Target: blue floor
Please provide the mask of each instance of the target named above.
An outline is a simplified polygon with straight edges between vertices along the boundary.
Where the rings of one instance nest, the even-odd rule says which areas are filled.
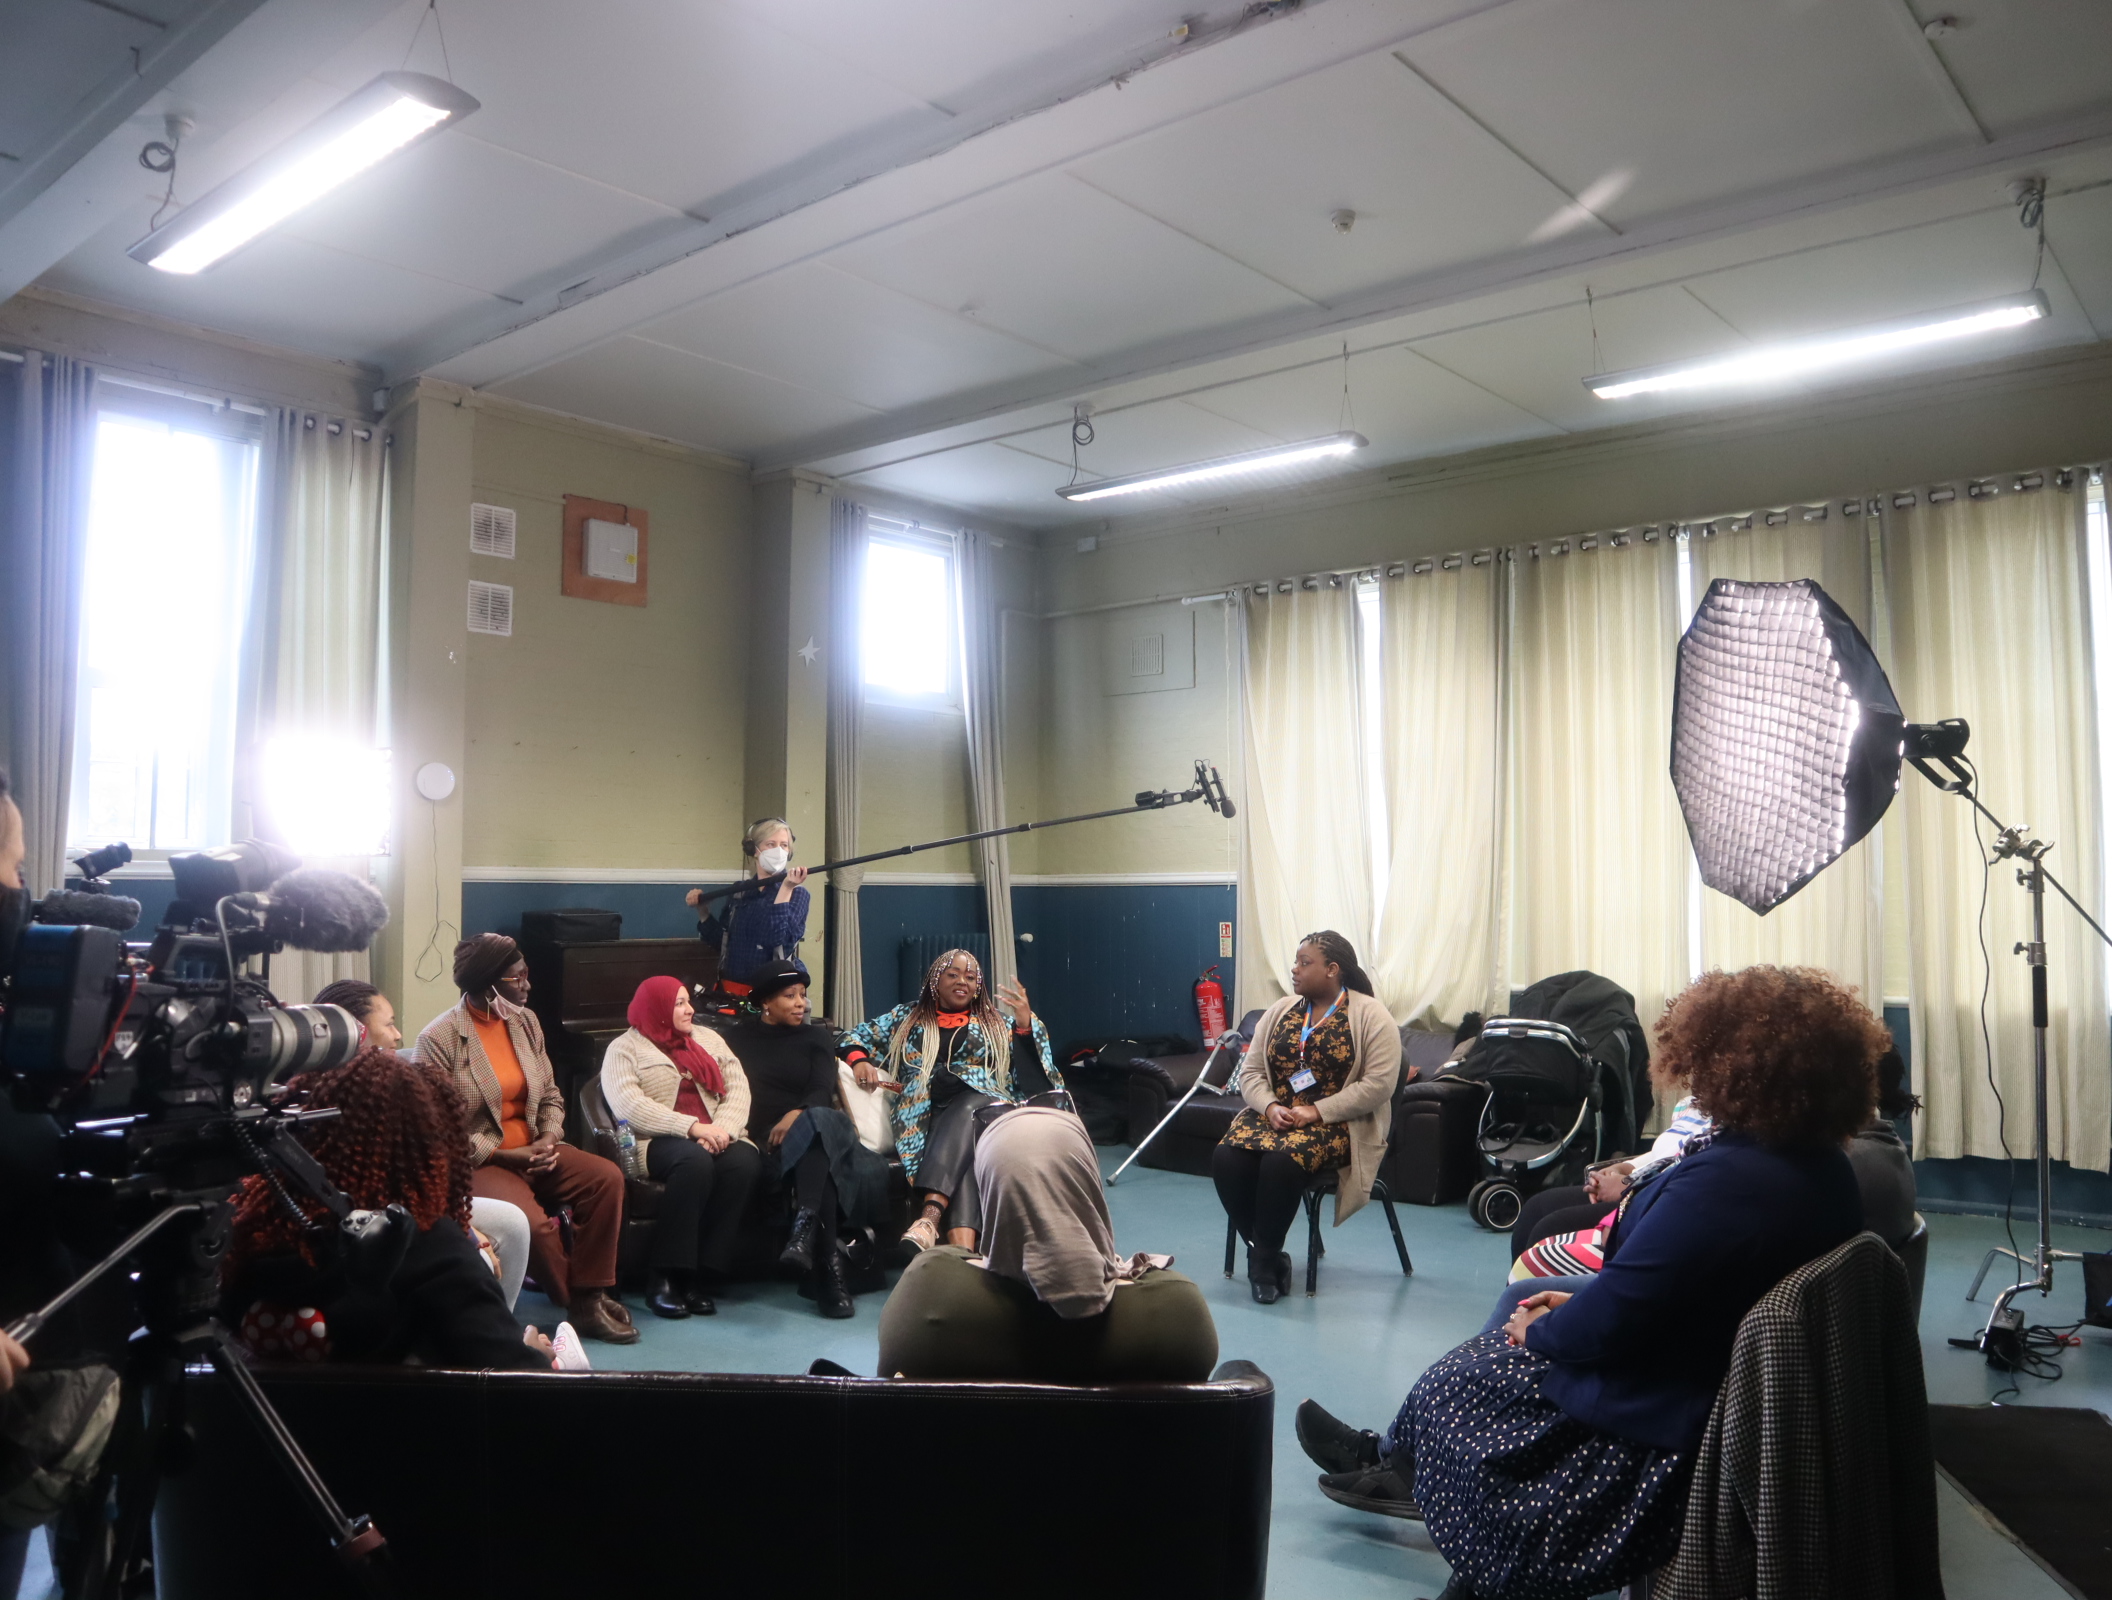
[[[1224,1356],[1253,1360],[1272,1376],[1278,1389],[1269,1593],[1277,1600],[1396,1600],[1439,1593],[1447,1568],[1418,1525],[1348,1511],[1320,1497],[1292,1433],[1292,1411],[1308,1394],[1344,1418],[1379,1427],[1424,1365],[1480,1327],[1509,1266],[1503,1241],[1474,1227],[1463,1208],[1399,1208],[1416,1275],[1401,1277],[1381,1212],[1374,1206],[1328,1237],[1317,1299],[1299,1293],[1271,1308],[1253,1304],[1243,1280],[1222,1277],[1223,1218],[1208,1180],[1135,1168],[1109,1193],[1120,1247],[1172,1252],[1210,1298]],[[635,1347],[588,1346],[598,1366],[609,1369],[799,1372],[824,1355],[861,1374],[874,1371],[880,1295],[861,1296],[854,1320],[825,1322],[786,1285],[740,1285],[723,1295],[715,1318],[660,1322],[632,1303],[645,1337]],[[1934,1215],[1922,1324],[1927,1386],[1934,1403],[1980,1403],[2006,1385],[1974,1352],[1949,1349],[1945,1339],[1977,1330],[1994,1288],[2009,1280],[1996,1274],[1976,1307],[1962,1298],[1985,1250],[2004,1239],[2000,1220]],[[1944,1573],[1950,1600],[2059,1600],[2064,1591],[1947,1484],[1940,1484]],[[2112,1408],[2112,1332],[2085,1330],[2083,1344],[2060,1357],[2067,1376],[2058,1384],[2024,1379],[2013,1403]],[[2064,1324],[2080,1315],[2081,1269],[2064,1265],[2055,1297],[2020,1301],[2032,1321]],[[2112,1249],[2112,1233],[2062,1227],[2055,1242],[2072,1249]],[[48,1577],[37,1551],[23,1593],[41,1599]],[[553,1309],[531,1293],[519,1308],[530,1321],[554,1321]],[[1302,1286],[1303,1232],[1292,1238]],[[1109,1170],[1127,1150],[1101,1151]]]

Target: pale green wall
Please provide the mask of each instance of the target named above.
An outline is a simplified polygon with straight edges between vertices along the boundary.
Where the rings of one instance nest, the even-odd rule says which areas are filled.
[[[472,498],[518,512],[518,558],[469,557],[470,576],[515,587],[513,637],[468,636],[463,860],[473,867],[735,867],[742,827],[751,491],[744,470],[685,449],[488,401],[476,407]],[[562,500],[568,493],[645,508],[649,514],[649,602],[641,609],[560,594]],[[468,544],[468,508],[463,506],[459,537]]]

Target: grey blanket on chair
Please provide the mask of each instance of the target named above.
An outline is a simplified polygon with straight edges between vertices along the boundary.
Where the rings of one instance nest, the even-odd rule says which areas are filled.
[[[1920,1350],[1903,1264],[1875,1234],[1866,1232],[1786,1277],[1747,1315],[1697,1457],[1679,1553],[1652,1593],[1654,1600],[1942,1600],[1933,1460]]]

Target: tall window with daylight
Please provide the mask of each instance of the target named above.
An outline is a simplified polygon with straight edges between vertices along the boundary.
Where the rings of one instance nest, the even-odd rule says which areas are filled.
[[[863,619],[863,678],[868,700],[932,709],[958,708],[960,659],[956,628],[954,552],[951,542],[876,517],[870,520],[866,565]]]
[[[259,447],[255,417],[117,389],[98,415],[94,438],[81,623],[79,685],[69,826],[70,844],[84,849],[122,839],[140,850],[182,850],[225,844],[230,830],[238,678],[253,566]]]

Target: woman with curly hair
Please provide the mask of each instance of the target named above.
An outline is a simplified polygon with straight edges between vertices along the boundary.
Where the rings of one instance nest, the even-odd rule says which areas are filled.
[[[980,962],[972,952],[952,949],[936,958],[916,998],[846,1032],[838,1048],[861,1088],[873,1093],[892,1083],[898,1095],[891,1108],[898,1156],[923,1205],[903,1240],[917,1251],[936,1247],[943,1222],[948,1243],[973,1250],[980,1227],[979,1199],[973,1177],[978,1111],[995,1104],[1019,1104],[1031,1096],[1036,1073],[1055,1089],[1063,1088],[1046,1030],[1031,1011],[1025,990],[1016,983],[1002,985],[994,998],[986,989]],[[1010,1012],[1009,1026],[999,1006]]]
[[[470,1236],[471,1166],[452,1083],[438,1073],[381,1048],[368,1048],[343,1067],[298,1075],[289,1084],[312,1108],[337,1108],[339,1117],[307,1126],[303,1141],[356,1210],[403,1209],[407,1234],[370,1258],[342,1247],[336,1223],[320,1203],[253,1174],[237,1193],[229,1248],[223,1267],[223,1317],[254,1345],[279,1344],[310,1359],[391,1363],[415,1356],[426,1364],[473,1368],[549,1368],[551,1346],[535,1329],[522,1330]]]
[[[1762,967],[1706,975],[1673,1000],[1655,1031],[1659,1052],[1690,1087],[1714,1131],[1689,1142],[1684,1158],[1632,1191],[1607,1243],[1604,1268],[1574,1291],[1532,1293],[1503,1323],[1460,1346],[1424,1371],[1384,1436],[1355,1432],[1316,1409],[1299,1417],[1301,1443],[1327,1467],[1321,1490],[1343,1504],[1423,1520],[1454,1572],[1441,1600],[1568,1600],[1612,1591],[1668,1560],[1677,1546],[1693,1459],[1745,1314],[1786,1274],[1841,1245],[1861,1228],[1861,1200],[1844,1145],[1868,1122],[1877,1097],[1875,1065],[1892,1041],[1852,991],[1817,969]]]

